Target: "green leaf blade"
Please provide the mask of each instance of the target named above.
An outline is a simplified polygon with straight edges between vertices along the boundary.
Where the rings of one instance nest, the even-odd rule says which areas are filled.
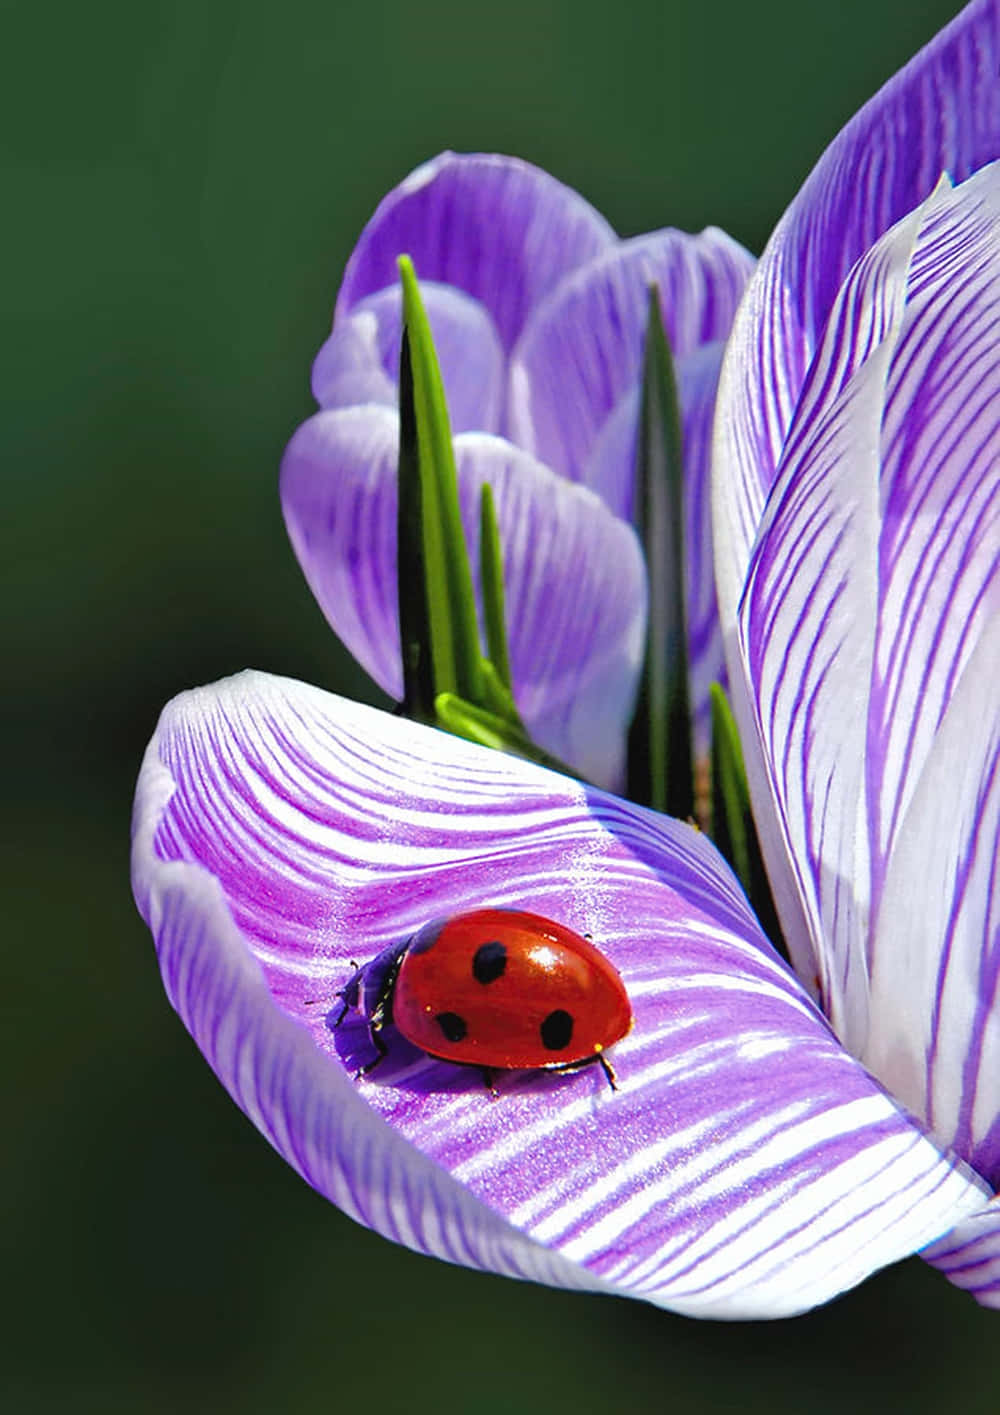
[[[717,682],[710,687],[712,750],[712,833],[715,844],[731,865],[746,890],[750,883],[750,859],[748,834],[749,796],[741,747],[734,718],[724,691]]]
[[[717,682],[710,688],[712,744],[711,776],[712,780],[712,838],[720,852],[729,862],[740,881],[763,929],[782,956],[787,957],[753,819],[743,754],[735,719],[724,690]]]
[[[438,720],[442,727],[453,734],[478,744],[528,760],[578,780],[585,780],[575,770],[533,742],[523,727],[500,714],[470,702],[455,694],[443,693],[438,695],[435,706]]]
[[[412,394],[421,494],[425,592],[431,632],[435,692],[456,692],[474,702],[482,697],[481,653],[472,579],[461,518],[453,445],[443,383],[432,335],[411,259],[402,255],[397,261],[402,285],[404,324],[408,338],[412,373]]]
[[[508,691],[512,693],[512,680],[506,631],[502,554],[500,538],[492,489],[487,482],[481,488],[480,511],[480,558],[485,628],[489,658],[500,681]]]
[[[684,482],[681,420],[673,362],[661,315],[656,286],[650,287],[636,472],[636,528],[644,549],[649,579],[650,604],[645,659],[628,747],[628,795],[634,800],[685,820],[694,816],[695,798],[688,671],[684,529]]]
[[[403,713],[412,719],[429,723],[434,722],[435,679],[432,649],[432,629],[428,599],[424,536],[423,498],[420,473],[409,336],[404,326],[401,344],[399,390],[400,433],[398,467],[397,550],[397,589],[403,673]]]

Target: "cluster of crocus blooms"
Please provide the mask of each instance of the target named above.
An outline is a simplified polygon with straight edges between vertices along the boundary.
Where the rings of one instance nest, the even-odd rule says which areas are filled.
[[[396,258],[409,254],[419,276],[451,410],[462,522],[475,546],[480,486],[492,486],[501,547],[513,697],[530,736],[586,780],[288,681],[253,672],[182,696],[166,707],[140,773],[134,823],[133,881],[172,1003],[231,1095],[298,1172],[347,1213],[394,1240],[436,1257],[549,1284],[636,1296],[688,1315],[761,1318],[801,1312],[915,1251],[988,1306],[1000,1303],[1000,245],[1000,3],[976,0],[859,112],[827,150],[776,228],[758,264],[720,232],[663,232],[622,242],[583,199],[522,161],[447,155],[419,169],[381,202],[350,260],[313,383],[321,410],[294,435],[281,470],[285,519],[305,574],[333,628],[386,692],[403,696],[396,558],[400,313]],[[534,911],[593,939],[624,979],[635,1025],[613,1051],[621,1089],[612,1093],[597,1072],[511,1071],[491,1098],[476,1071],[394,1045],[384,1067],[356,1079],[361,1020],[332,1026],[350,970],[428,923],[485,905]],[[619,797],[649,609],[643,550],[631,525],[643,340],[651,285],[674,356],[683,432],[690,692],[695,749],[707,745],[709,683],[727,682],[788,964],[770,941],[728,865],[702,831]]]

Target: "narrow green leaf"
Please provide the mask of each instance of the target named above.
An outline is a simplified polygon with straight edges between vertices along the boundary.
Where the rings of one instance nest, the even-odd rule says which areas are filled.
[[[484,659],[481,666],[483,676],[482,680],[483,692],[480,705],[489,711],[501,717],[521,732],[526,731],[517,711],[512,692],[501,679],[492,662]]]
[[[685,820],[695,814],[685,601],[684,498],[681,421],[673,363],[660,311],[658,290],[650,287],[637,458],[635,522],[644,549],[649,580],[650,604],[644,667],[628,747],[628,797]]]
[[[712,837],[721,854],[727,859],[742,884],[764,930],[780,953],[787,958],[780,927],[765,870],[753,818],[742,750],[735,720],[724,690],[717,682],[710,688],[711,714]]]
[[[420,484],[425,589],[431,637],[435,691],[451,691],[478,702],[482,693],[481,652],[471,573],[461,519],[452,439],[442,379],[413,264],[407,255],[397,260],[402,284],[404,323],[408,335],[412,374],[412,392]],[[403,585],[401,595],[411,587]]]
[[[532,742],[524,729],[500,715],[478,706],[454,694],[444,693],[438,695],[435,706],[439,724],[446,730],[467,740],[526,759],[579,780],[584,780],[576,771]]]
[[[483,485],[480,503],[480,563],[488,657],[482,656],[472,578],[460,512],[453,448],[443,386],[431,333],[411,261],[405,256],[398,261],[403,291],[404,323],[400,367],[400,434],[398,544],[398,588],[404,676],[403,712],[464,737],[527,758],[572,775],[568,767],[532,743],[515,707],[506,633],[501,544],[491,487]]]
[[[748,893],[751,881],[748,831],[752,829],[749,796],[741,747],[734,718],[724,691],[717,682],[710,687],[711,723],[712,836],[720,852],[728,861]]]
[[[512,684],[505,624],[505,612],[502,553],[492,489],[487,482],[481,488],[480,511],[480,559],[484,617],[489,658],[501,682],[510,693]]]
[[[398,469],[397,559],[397,586],[404,686],[402,712],[413,719],[433,724],[435,690],[431,624],[427,592],[421,483],[417,441],[409,335],[404,327],[401,346],[399,388],[400,435]]]

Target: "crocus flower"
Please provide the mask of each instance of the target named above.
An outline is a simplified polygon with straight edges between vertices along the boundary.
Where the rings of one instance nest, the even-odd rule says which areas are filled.
[[[708,685],[725,674],[712,571],[707,473],[710,425],[722,347],[754,261],[743,249],[716,228],[694,236],[669,229],[623,241],[582,197],[532,165],[506,157],[446,153],[411,174],[380,203],[351,257],[338,295],[333,331],[314,362],[313,390],[322,410],[299,429],[285,454],[281,483],[284,514],[302,568],[328,620],[358,660],[391,696],[402,697],[395,558],[396,409],[401,309],[396,257],[407,252],[415,263],[438,350],[451,414],[467,540],[476,544],[479,484],[493,483],[504,554],[514,693],[522,716],[536,742],[602,785],[618,783],[641,659],[645,624],[645,579],[641,554],[630,527],[642,354],[650,285],[656,285],[676,364],[685,438],[691,687],[697,745],[707,747]]]
[[[721,616],[762,831],[797,976],[775,954],[725,863],[697,830],[543,769],[288,681],[251,674],[179,697],[165,710],[140,774],[134,823],[133,888],[156,939],[167,994],[223,1083],[272,1143],[310,1183],[358,1220],[419,1251],[517,1277],[639,1297],[691,1315],[766,1318],[808,1309],[897,1258],[921,1249],[984,1302],[1000,1305],[997,1065],[997,453],[998,203],[1000,6],[978,0],[860,113],[823,158],[776,232],[748,294],[724,373],[717,431],[716,533]],[[385,1064],[355,1081],[369,1050],[360,1020],[334,1025],[352,957],[365,961],[430,920],[485,904],[531,909],[592,937],[626,981],[636,1026],[615,1048],[617,1094],[596,1074],[509,1073],[492,1100],[475,1071],[432,1060],[394,1038]]]

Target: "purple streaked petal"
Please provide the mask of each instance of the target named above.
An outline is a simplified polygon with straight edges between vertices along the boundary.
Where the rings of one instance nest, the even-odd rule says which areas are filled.
[[[634,489],[641,397],[641,389],[634,384],[623,396],[616,407],[605,420],[590,449],[579,481],[598,495],[614,514],[631,523],[633,516]]]
[[[754,717],[743,733],[765,859],[776,881],[783,867],[795,875],[791,886],[775,892],[789,946],[802,977],[816,976],[824,1007],[842,1041],[852,1050],[864,1044],[867,1022],[868,865],[862,815],[867,698],[876,625],[879,441],[887,369],[902,320],[909,262],[923,217],[922,209],[894,227],[855,267],[839,295],[808,376],[758,534],[739,617],[743,687]]]
[[[285,451],[282,463],[280,490],[287,531],[305,577],[327,620],[354,657],[384,690],[398,699],[403,695],[395,570],[398,416],[392,409],[370,405],[328,410],[315,415],[298,428]]]
[[[385,342],[378,306],[370,299],[341,321],[321,347],[312,367],[311,385],[314,397],[321,407],[353,406],[375,404],[393,408],[398,407],[398,350],[396,371],[387,366]]]
[[[710,494],[711,433],[723,344],[712,342],[677,362],[676,373],[683,416],[683,446],[685,490],[686,615],[687,619],[690,690],[694,743],[699,754],[710,750],[710,687],[714,681],[725,687],[728,680],[716,599]]]
[[[1000,1183],[1000,772],[1000,714],[996,701],[1000,676],[1000,615],[997,611],[983,633],[952,696],[900,826],[885,883],[872,954],[871,1029],[863,1060],[945,1143],[958,1151],[996,1188]]]
[[[619,776],[640,661],[645,618],[645,575],[640,548],[631,528],[611,514],[595,495],[562,479],[510,444],[485,434],[464,434],[455,439],[462,513],[477,585],[479,492],[484,479],[493,485],[502,543],[509,644],[516,701],[531,734],[542,745],[592,779],[613,783]],[[398,699],[402,692],[396,573],[396,501],[397,419],[388,409],[371,407],[325,411],[299,428],[286,451],[282,469],[282,501],[290,537],[307,579],[326,617],[354,656],[387,692]]]
[[[561,478],[507,441],[471,432],[455,439],[466,539],[471,548],[478,594],[478,491],[485,480],[493,487],[504,558],[504,581],[510,658],[517,706],[535,741],[594,781],[617,785],[624,770],[624,751],[642,659],[646,617],[646,577],[641,548],[631,527],[611,514],[596,495]]]
[[[177,698],[165,711],[139,777],[134,826],[133,883],[140,907],[154,933],[170,999],[231,1094],[294,1168],[348,1213],[398,1241],[449,1260],[562,1285],[618,1291],[694,1315],[765,1317],[806,1310],[981,1211],[987,1194],[963,1166],[937,1150],[846,1053],[766,942],[726,866],[698,832],[548,772],[288,681],[251,674]],[[556,1077],[512,1072],[492,1102],[474,1073],[394,1048],[384,1077],[350,1081],[361,1027],[330,1028],[325,1006],[350,975],[349,958],[367,959],[426,920],[486,902],[534,908],[596,938],[626,980],[636,1015],[635,1031],[615,1049],[622,1090],[612,1096],[595,1072]]]
[[[982,1306],[1000,1309],[1000,1197],[996,1197],[982,1212],[963,1221],[944,1237],[923,1250],[922,1257],[945,1274],[952,1283],[970,1293]]]
[[[879,551],[879,618],[868,733],[868,809],[874,888],[877,895],[897,831],[957,681],[974,650],[982,624],[1000,604],[1000,272],[1000,163],[993,163],[941,199],[926,216],[909,275],[906,315],[890,370],[882,432],[881,531]]]
[[[568,276],[532,314],[512,354],[507,427],[512,439],[562,474],[579,481],[605,420],[639,380],[651,284],[658,285],[665,324],[675,358],[681,361],[703,344],[725,339],[754,262],[750,255],[721,231],[711,228],[695,236],[670,229],[624,241]]]
[[[337,300],[336,317],[339,321],[364,297],[397,282],[397,255],[410,254],[420,281],[436,281],[457,287],[481,302],[491,314],[505,349],[510,350],[531,310],[563,276],[617,240],[611,227],[582,197],[540,169],[518,159],[494,155],[445,153],[416,169],[380,203],[351,256]]]
[[[866,104],[829,146],[772,235],[736,320],[721,380],[716,456],[720,469],[714,493],[720,610],[725,633],[730,634],[756,529],[814,347],[842,281],[855,261],[884,231],[927,197],[944,171],[957,183],[1000,154],[1000,1],[974,0]]]
[[[421,291],[434,339],[445,386],[452,431],[478,430],[487,432],[499,430],[507,363],[492,320],[482,304],[450,287],[422,281]],[[312,388],[317,402],[324,408],[344,407],[372,402],[397,407],[402,313],[401,289],[398,283],[358,302],[337,324],[313,363]]]

